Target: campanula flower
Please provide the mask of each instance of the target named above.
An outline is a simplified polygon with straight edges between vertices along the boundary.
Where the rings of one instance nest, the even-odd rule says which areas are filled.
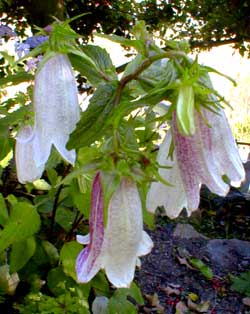
[[[153,245],[152,241],[148,235],[143,229],[141,201],[139,195],[136,185],[130,178],[122,178],[119,186],[111,198],[108,208],[108,215],[106,228],[104,227],[103,214],[103,197],[100,179],[100,174],[97,174],[94,180],[92,190],[92,197],[90,223],[90,233],[87,237],[78,236],[77,241],[83,244],[88,244],[80,253],[76,262],[76,271],[79,282],[87,282],[91,280],[101,268],[105,269],[107,277],[112,284],[117,287],[128,287],[133,279],[138,257],[147,254],[151,251]]]
[[[170,167],[169,169],[163,168],[159,168],[159,174],[167,181],[173,184],[173,187],[165,185],[159,182],[152,183],[147,196],[147,208],[153,212],[157,206],[165,206],[166,214],[171,218],[176,218],[185,207],[189,215],[198,208],[200,199],[200,188],[203,183],[209,188],[211,192],[224,196],[228,193],[230,187],[223,178],[225,174],[230,181],[238,182],[244,180],[244,170],[234,138],[224,112],[220,110],[216,113],[204,108],[202,110],[203,118],[199,112],[195,112],[195,133],[190,136],[183,136],[177,126],[176,115],[173,115],[172,127],[169,131],[160,147],[157,159],[160,165]],[[169,150],[172,140],[174,145],[173,157],[169,156]],[[208,121],[209,125],[204,121],[204,118]]]
[[[35,121],[34,128],[27,141],[21,141],[17,139],[16,159],[19,163],[17,169],[20,182],[32,182],[39,172],[38,170],[44,169],[53,145],[65,160],[70,163],[74,164],[76,156],[75,150],[66,150],[66,144],[80,117],[77,87],[71,65],[67,56],[61,54],[57,54],[46,61],[42,68],[36,74],[34,88],[34,97],[33,101],[34,105]],[[31,163],[33,166],[29,172],[23,177],[26,169],[22,169],[22,159],[19,155],[28,149],[30,153],[26,155],[27,160],[26,163]]]

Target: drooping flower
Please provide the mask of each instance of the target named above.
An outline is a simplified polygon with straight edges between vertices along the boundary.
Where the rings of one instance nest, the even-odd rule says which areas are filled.
[[[75,150],[67,150],[66,145],[70,134],[74,129],[80,117],[77,92],[77,87],[71,65],[66,55],[58,54],[48,60],[36,75],[34,87],[34,101],[35,123],[33,131],[31,129],[24,131],[30,133],[26,140],[17,139],[16,159],[19,163],[17,169],[19,181],[23,183],[28,182],[32,182],[38,175],[38,173],[42,173],[51,151],[53,144],[63,158],[73,165],[76,157]],[[33,165],[27,173],[24,167],[25,163]],[[23,159],[24,151],[29,151],[24,162]]]
[[[39,145],[36,145],[35,150],[35,160],[38,165],[46,163],[49,156],[52,144],[53,144],[64,159],[73,165],[76,157],[75,150],[67,150],[66,145],[70,134],[74,129],[80,117],[77,92],[77,88],[73,71],[69,60],[66,55],[58,54],[57,55],[49,59],[37,74],[35,79],[34,94],[35,126],[35,132],[37,135]]]
[[[138,191],[135,183],[129,178],[122,178],[120,185],[114,193],[109,203],[107,225],[104,229],[103,214],[103,198],[100,178],[100,174],[97,174],[93,182],[90,224],[90,235],[86,237],[78,236],[77,241],[83,244],[89,244],[80,253],[76,262],[76,271],[79,282],[87,282],[92,279],[101,268],[105,269],[109,281],[116,287],[128,287],[133,279],[138,256],[147,255],[151,250],[153,245],[152,241],[148,235],[143,229],[141,203]]]
[[[153,212],[157,206],[164,206],[167,214],[170,218],[174,218],[178,216],[183,208],[186,208],[189,215],[198,208],[200,199],[200,189],[202,184],[205,184],[212,192],[225,197],[229,190],[229,185],[224,181],[222,176],[226,175],[230,181],[238,182],[244,179],[244,170],[234,138],[223,110],[221,110],[216,114],[203,107],[202,114],[209,123],[210,127],[205,123],[200,113],[195,112],[195,133],[191,136],[182,136],[178,130],[175,113],[173,116],[173,124],[171,129],[167,134],[158,152],[158,161],[160,165],[170,167],[169,169],[163,168],[159,168],[159,174],[167,181],[173,184],[173,187],[167,186],[159,182],[152,183],[147,196],[147,206],[148,210]],[[169,155],[169,149],[172,139],[174,144],[173,160]]]

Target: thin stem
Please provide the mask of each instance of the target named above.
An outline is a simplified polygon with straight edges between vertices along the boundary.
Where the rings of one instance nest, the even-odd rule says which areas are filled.
[[[50,226],[51,232],[51,236],[52,238],[54,226],[56,213],[58,205],[59,199],[60,194],[63,188],[63,185],[60,185],[56,193],[53,205],[51,220],[51,224]]]
[[[127,84],[131,81],[135,79],[146,69],[154,62],[161,59],[166,58],[184,58],[188,61],[188,57],[184,52],[180,51],[167,51],[169,52],[165,52],[146,58],[142,63],[133,73],[129,74],[121,79],[117,88],[117,92],[114,101],[114,107],[116,107],[119,103],[121,98],[122,92],[126,85]]]

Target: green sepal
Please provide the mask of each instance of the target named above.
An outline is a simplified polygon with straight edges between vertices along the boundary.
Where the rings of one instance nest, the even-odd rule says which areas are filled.
[[[192,86],[190,85],[184,85],[179,87],[178,94],[176,109],[177,125],[178,129],[183,136],[190,136],[194,134],[195,132],[194,111],[194,91]]]

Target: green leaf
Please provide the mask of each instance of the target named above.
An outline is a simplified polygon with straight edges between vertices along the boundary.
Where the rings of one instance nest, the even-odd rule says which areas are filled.
[[[240,276],[236,277],[237,276],[233,276],[233,284],[231,285],[231,289],[238,292],[247,295],[245,296],[250,296],[250,271],[248,271],[241,273]]]
[[[60,206],[57,208],[55,220],[64,230],[68,232],[71,229],[76,213],[72,211],[68,208],[63,206]]]
[[[135,307],[132,303],[127,300],[127,298],[121,295],[120,296],[119,290],[114,293],[114,294],[109,300],[108,309],[108,313],[111,314],[137,314],[137,311]]]
[[[62,262],[64,272],[75,280],[76,280],[76,276],[75,267],[76,259],[78,255],[82,249],[83,248],[82,245],[74,241],[70,242],[68,242],[64,244],[60,252],[60,258]]]
[[[125,38],[121,36],[115,35],[108,35],[99,33],[95,33],[96,36],[107,39],[116,43],[118,43],[125,46],[134,48],[139,52],[144,53],[145,51],[145,42],[142,40],[133,40]]]
[[[86,180],[83,175],[78,177],[78,180],[74,179],[71,181],[70,190],[70,194],[73,200],[74,205],[75,205],[80,212],[87,218],[89,217],[89,213],[91,201],[91,196],[90,198],[91,192],[91,180]],[[84,187],[80,190],[79,184],[82,184]]]
[[[15,203],[11,211],[9,219],[5,225],[4,229],[0,233],[0,253],[12,244],[16,243],[30,237],[39,230],[40,226],[40,217],[36,210],[33,206],[28,203],[22,202],[18,202],[20,203]]]
[[[130,302],[128,300],[128,296],[132,297],[139,305],[143,305],[144,301],[140,290],[135,283],[132,283],[131,287],[129,288],[123,288],[116,290],[112,297],[110,298],[108,307],[109,311],[109,314],[130,314],[137,313],[136,307]]]
[[[129,289],[128,290],[129,297],[130,295],[139,305],[143,305],[144,304],[144,300],[140,289],[135,283],[136,282],[132,282],[132,283]]]
[[[30,258],[34,255],[36,247],[36,242],[34,238],[35,237],[31,237],[18,242],[17,242],[12,245],[10,256],[10,272],[12,273],[17,271],[21,269],[28,262]]]
[[[6,155],[10,152],[11,148],[11,146],[9,140],[9,135],[7,134],[1,134],[0,137],[0,161],[6,157]]]
[[[1,193],[0,194],[0,225],[4,226],[6,223],[8,219],[8,211],[6,206],[5,201]]]
[[[70,139],[67,145],[68,149],[78,148],[92,144],[95,141],[101,138],[104,134],[105,128],[107,127],[106,122],[112,111],[113,107],[113,102],[116,89],[115,84],[108,83],[110,84],[104,84],[99,86],[91,98],[90,103],[86,111],[82,113],[81,119],[80,119],[74,132],[70,134]]]
[[[188,260],[192,266],[193,266],[198,270],[209,280],[210,280],[214,277],[212,269],[204,263],[199,259],[195,258],[189,258]]]
[[[108,296],[110,295],[110,288],[109,283],[104,273],[105,272],[99,271],[95,277],[91,280],[91,287],[96,291],[96,295],[97,294]]]
[[[5,117],[1,119],[1,125],[9,126],[10,125],[15,124],[21,121],[22,122],[24,121],[26,116],[31,114],[30,110],[31,108],[31,106],[29,105],[25,106],[24,106],[10,113]]]
[[[15,85],[20,84],[20,83],[29,81],[33,80],[34,76],[34,75],[31,74],[24,71],[18,73],[16,74],[6,76],[8,77],[0,78],[0,86],[5,85],[9,83],[9,85]]]
[[[47,255],[49,261],[52,266],[57,264],[59,260],[59,254],[57,249],[51,242],[44,240],[41,243],[41,245]]]
[[[75,282],[72,278],[67,276],[63,271],[61,267],[58,267],[51,269],[49,273],[47,278],[48,286],[50,290],[53,294],[57,296],[62,294],[66,294],[64,293],[69,290],[80,298],[85,300],[88,298],[90,290],[90,283],[84,284],[79,284]]]
[[[117,80],[116,70],[109,55],[106,50],[100,47],[92,45],[87,45],[82,47],[82,51],[92,60],[92,62],[79,56],[72,54],[69,55],[70,60],[75,70],[79,71],[81,75],[87,78],[91,85],[96,86],[101,83],[114,80]],[[94,62],[94,67],[93,65]]]

